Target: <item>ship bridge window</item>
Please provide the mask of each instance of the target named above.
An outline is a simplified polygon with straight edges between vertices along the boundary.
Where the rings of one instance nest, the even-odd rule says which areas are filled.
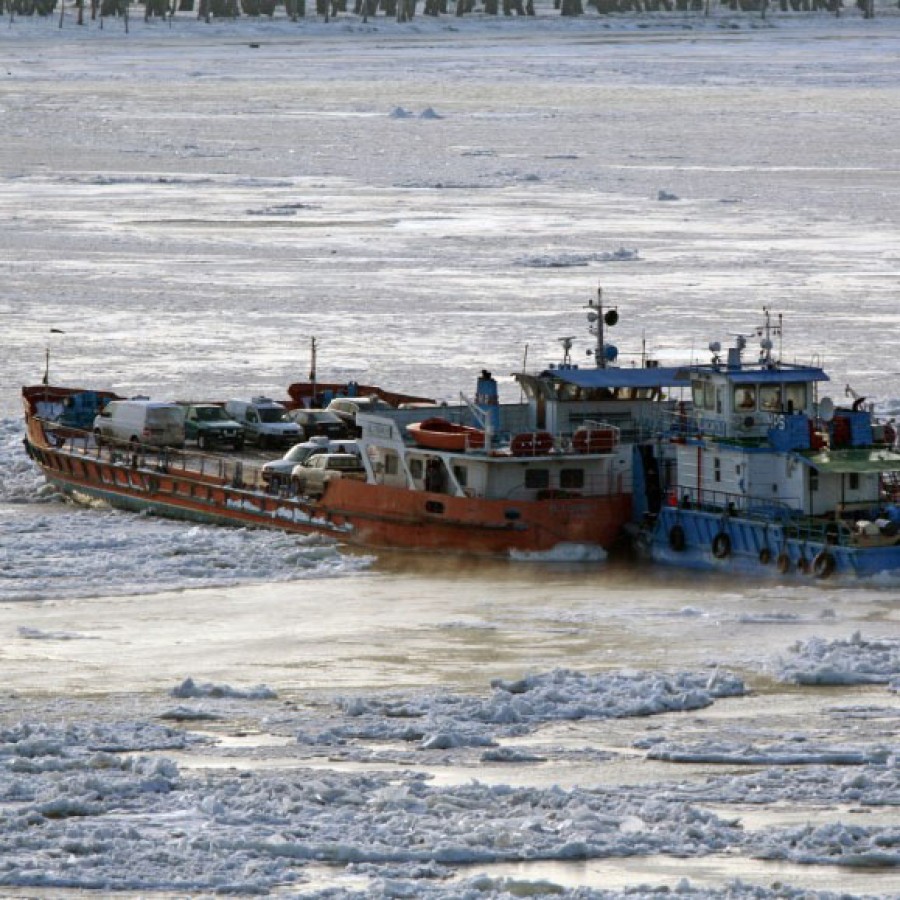
[[[756,408],[756,389],[755,385],[743,385],[735,388],[734,397],[734,408],[743,411],[752,410]]]
[[[712,410],[716,409],[716,393],[715,386],[712,382],[706,381],[693,381],[692,386],[693,402],[695,407],[699,409]]]
[[[781,411],[783,404],[782,393],[782,389],[780,385],[761,385],[759,391],[759,406],[761,410],[768,411]]]
[[[807,407],[807,385],[804,383],[797,384],[789,384],[785,386],[784,399],[785,409],[789,412],[801,412]]]
[[[409,468],[411,476],[416,480],[420,480],[423,476],[424,472],[423,461],[419,458],[413,458],[409,460]]]
[[[384,472],[388,475],[396,475],[399,470],[399,460],[397,454],[393,452],[386,452],[384,456]]]
[[[561,489],[575,490],[584,488],[584,470],[579,468],[564,468],[559,472],[560,486]]]
[[[529,489],[544,489],[549,487],[550,479],[550,474],[548,469],[542,468],[530,468],[525,470],[525,487]]]

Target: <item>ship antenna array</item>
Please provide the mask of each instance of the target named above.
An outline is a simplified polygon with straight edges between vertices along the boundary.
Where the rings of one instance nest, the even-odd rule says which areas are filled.
[[[760,362],[770,367],[782,359],[782,337],[783,333],[782,322],[782,313],[777,315],[777,324],[773,324],[771,313],[768,307],[764,307],[764,325],[757,329],[757,336],[761,338],[760,345],[761,349]],[[779,347],[777,360],[773,358],[772,352],[773,344],[772,337],[776,335],[779,339]]]
[[[616,325],[619,319],[618,313],[615,308],[608,309],[604,314],[602,299],[602,287],[598,287],[596,301],[592,300],[587,303],[589,311],[587,315],[589,331],[596,339],[595,348],[590,348],[586,351],[588,356],[594,355],[596,368],[605,368],[617,358],[618,350],[614,345],[605,343],[604,334],[604,325],[611,328]]]

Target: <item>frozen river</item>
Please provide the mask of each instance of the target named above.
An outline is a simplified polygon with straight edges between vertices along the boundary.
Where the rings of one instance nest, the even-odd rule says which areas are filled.
[[[322,898],[393,897],[614,896],[662,885],[690,896],[900,895],[900,586],[743,583],[611,566],[549,566],[362,554],[282,535],[211,529],[65,505],[49,493],[21,450],[18,390],[49,372],[56,381],[166,397],[284,396],[288,383],[307,378],[310,337],[318,337],[320,378],[352,378],[453,401],[488,367],[515,400],[511,371],[561,359],[560,336],[588,347],[582,308],[600,283],[622,317],[614,336],[624,357],[705,358],[707,343],[755,328],[764,305],[785,315],[785,358],[824,361],[836,400],[847,386],[899,415],[900,19],[887,10],[868,22],[849,9],[843,17],[738,16],[620,19],[455,20],[213,23],[90,23],[16,19],[0,31],[0,359],[0,871],[6,896],[274,894]]]

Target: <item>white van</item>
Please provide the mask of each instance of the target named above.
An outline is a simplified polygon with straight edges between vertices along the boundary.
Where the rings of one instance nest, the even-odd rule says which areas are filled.
[[[93,430],[96,439],[135,444],[183,447],[185,442],[184,409],[178,404],[147,399],[111,400],[94,419]]]
[[[256,397],[251,400],[228,400],[225,405],[226,413],[241,425],[246,440],[263,448],[273,446],[286,446],[297,442],[302,439],[302,429],[287,416],[287,407],[267,397]]]

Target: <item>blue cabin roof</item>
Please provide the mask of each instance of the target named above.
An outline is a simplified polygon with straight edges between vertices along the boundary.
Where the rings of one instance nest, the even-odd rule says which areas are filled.
[[[752,368],[731,368],[724,366],[697,366],[694,371],[699,372],[725,375],[727,380],[734,384],[771,384],[817,382],[830,381],[829,377],[821,368],[804,366]]]
[[[657,388],[679,386],[688,386],[690,382],[690,370],[685,367],[617,368],[598,368],[584,369],[561,367],[547,370],[542,373],[542,377],[551,377],[582,388]]]

